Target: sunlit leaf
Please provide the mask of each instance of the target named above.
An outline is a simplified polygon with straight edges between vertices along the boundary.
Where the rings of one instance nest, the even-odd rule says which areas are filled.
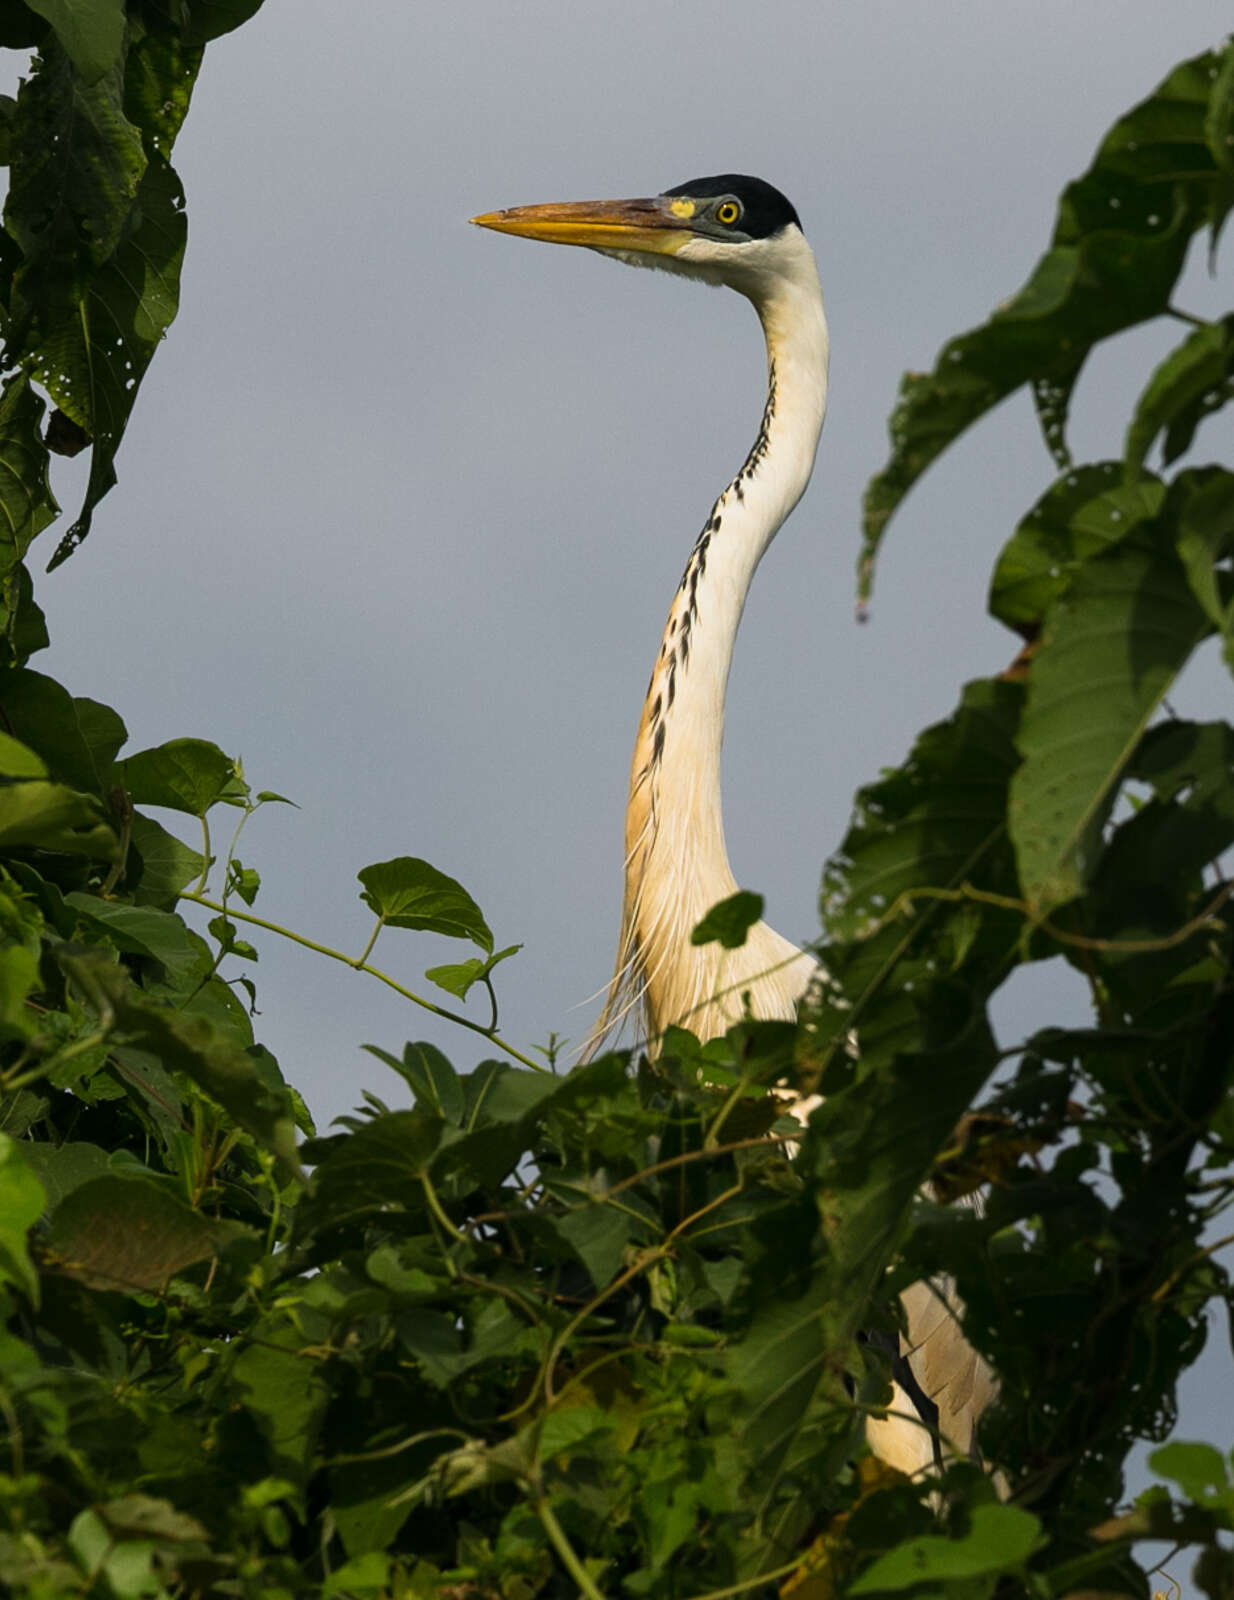
[[[27,1233],[43,1212],[46,1202],[45,1191],[35,1174],[22,1158],[21,1144],[0,1131],[0,1282],[15,1285],[32,1304],[38,1305],[39,1291],[37,1275],[27,1252]]]

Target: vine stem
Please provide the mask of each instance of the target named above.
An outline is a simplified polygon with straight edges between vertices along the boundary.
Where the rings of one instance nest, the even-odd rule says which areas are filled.
[[[562,1562],[582,1593],[590,1600],[605,1600],[604,1594],[595,1584],[582,1564],[555,1516],[547,1499],[542,1495],[537,1497],[534,1503],[536,1511],[548,1537]]]
[[[181,890],[180,898],[216,912],[276,934],[305,948],[346,965],[350,969],[367,973],[419,1007],[482,1036],[517,1061],[539,1073],[549,1072],[548,1068],[521,1052],[492,1029],[428,1000],[412,991],[384,972],[343,952],[320,943],[272,921],[218,902],[194,890]]]

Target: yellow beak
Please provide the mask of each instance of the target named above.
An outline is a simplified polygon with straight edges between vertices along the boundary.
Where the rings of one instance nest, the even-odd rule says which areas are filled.
[[[674,196],[631,200],[553,203],[512,208],[479,215],[470,219],[474,224],[497,231],[550,242],[604,249],[676,254],[691,236],[686,224],[694,209],[692,203]]]

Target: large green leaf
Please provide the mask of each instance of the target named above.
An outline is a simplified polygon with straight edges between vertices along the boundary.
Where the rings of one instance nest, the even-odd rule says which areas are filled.
[[[1063,192],[1051,247],[1025,286],[980,327],[945,344],[931,374],[906,374],[891,422],[892,452],[887,465],[867,486],[864,510],[863,594],[868,591],[873,562],[887,522],[906,492],[936,456],[1008,393],[1032,380],[1069,387],[1088,349],[1107,336],[1165,311],[1193,234],[1204,222],[1217,169],[1206,139],[1205,120],[1220,56],[1209,52],[1176,68],[1153,95],[1117,122],[1105,138],[1088,173]],[[1058,438],[1047,439],[1057,453]]]
[[[237,801],[247,792],[234,761],[208,740],[179,738],[129,756],[122,765],[123,779],[135,804],[165,807],[201,817],[217,803]]]
[[[1036,629],[1051,603],[1064,593],[1081,564],[1123,540],[1159,511],[1167,490],[1159,480],[1145,473],[1131,483],[1123,482],[1117,463],[1104,462],[1080,466],[1059,478],[1026,514],[1001,552],[992,578],[989,607],[992,615],[1022,633]]]
[[[1138,742],[1166,692],[1210,626],[1176,557],[1129,541],[1084,566],[1062,599],[1050,609],[1029,679],[1028,696],[1017,743],[1025,761],[1012,782],[1008,816],[1024,894],[1039,917],[1075,897],[1087,883],[1100,855],[1101,831]]]
[[[146,169],[137,194],[133,227],[92,279],[79,307],[49,331],[41,342],[38,375],[58,404],[93,440],[89,481],[78,517],[56,548],[49,569],[68,558],[89,532],[94,508],[115,483],[114,461],[144,373],[178,310],[180,272],[187,235],[183,193],[178,177],[167,162],[156,158]]]
[[[186,1267],[215,1255],[240,1232],[238,1225],[209,1218],[174,1195],[165,1185],[136,1177],[105,1175],[75,1186],[53,1211],[43,1244],[55,1269],[99,1289],[130,1291],[157,1288]]]
[[[114,756],[127,735],[122,721],[114,711],[92,700],[75,699],[55,679],[26,669],[0,673],[0,704],[8,732],[38,753],[55,779],[106,801],[111,784]]]
[[[31,10],[48,20],[73,64],[82,85],[90,87],[116,64],[123,42],[125,23],[124,0],[93,0],[87,5],[82,0],[27,0]]]
[[[387,926],[431,931],[471,940],[487,953],[493,951],[493,938],[480,909],[461,884],[419,858],[402,857],[364,867],[357,875],[363,886],[362,898]]]
[[[128,224],[147,162],[139,132],[124,116],[122,66],[117,62],[87,86],[64,48],[49,42],[42,49],[39,65],[23,83],[18,95],[10,186],[5,206],[5,226],[24,254],[13,287],[14,324],[8,336],[19,352],[31,339],[39,348],[52,330],[74,315],[92,278],[117,249]],[[80,426],[90,429],[89,383],[77,394],[82,372],[41,372],[54,399]]]

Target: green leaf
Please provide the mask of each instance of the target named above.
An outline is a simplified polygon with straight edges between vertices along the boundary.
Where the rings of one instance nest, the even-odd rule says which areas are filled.
[[[1140,397],[1127,432],[1124,456],[1126,469],[1130,475],[1143,463],[1157,435],[1166,432],[1163,460],[1167,465],[1189,448],[1199,422],[1234,396],[1234,315],[1195,330],[1158,365]]]
[[[1208,618],[1225,635],[1227,663],[1234,671],[1234,598],[1230,591],[1228,576],[1221,568],[1234,548],[1234,475],[1219,468],[1204,468],[1180,474],[1171,489],[1170,506],[1176,529],[1176,543],[1191,589]]]
[[[699,946],[718,941],[725,949],[737,949],[745,944],[749,931],[761,918],[764,907],[763,896],[752,892],[740,891],[713,906],[691,932],[691,944]]]
[[[66,971],[81,983],[85,992],[101,991],[114,1012],[117,1024],[131,1045],[152,1052],[168,1069],[184,1072],[254,1138],[273,1151],[293,1174],[299,1170],[289,1098],[285,1087],[271,1080],[271,1057],[258,1058],[244,1050],[211,1018],[188,1010],[176,1010],[144,997],[126,978],[120,969],[62,952],[59,958]]]
[[[1175,558],[1124,544],[1090,563],[1075,578],[1064,599],[1051,608],[1031,670],[1026,707],[1017,741],[1025,762],[1012,780],[1008,817],[1024,894],[1039,916],[1078,896],[1097,864],[1103,828],[1127,765],[1153,713],[1209,627]]]
[[[1064,190],[1050,250],[1042,257],[1026,285],[981,326],[945,344],[931,374],[906,374],[891,422],[892,453],[887,465],[868,485],[865,496],[861,596],[868,596],[875,556],[889,518],[922,471],[950,444],[1005,396],[1028,381],[1047,382],[1067,392],[1088,350],[1100,340],[1166,310],[1192,235],[1204,222],[1216,169],[1206,142],[1204,125],[1212,82],[1220,58],[1211,52],[1178,66],[1149,98],[1118,121],[1106,136],[1088,173]]]
[[[17,778],[0,783],[0,847],[27,847],[106,860],[114,860],[119,852],[116,837],[104,818],[101,806],[92,796],[79,793],[63,785],[32,779]]]
[[[617,1421],[608,1411],[593,1405],[557,1406],[544,1416],[539,1428],[537,1453],[541,1463],[612,1433]]]
[[[5,207],[5,226],[24,256],[13,283],[14,326],[7,333],[19,350],[45,350],[48,336],[76,312],[95,274],[117,251],[130,219],[147,162],[138,131],[125,118],[122,107],[122,72],[118,62],[89,85],[78,75],[68,54],[51,39],[41,49],[38,67],[22,84],[18,93],[10,188]],[[57,403],[76,423],[92,432],[88,393],[76,393],[70,374],[41,367],[36,374]]]
[[[55,780],[107,802],[112,784],[114,755],[127,736],[123,722],[113,710],[92,700],[74,698],[54,678],[26,669],[0,673],[0,698],[7,731],[40,755]]]
[[[183,980],[200,961],[200,948],[191,932],[180,917],[152,906],[129,905],[103,900],[96,895],[75,891],[65,896],[65,900],[88,925],[104,933],[119,952],[155,961],[164,968],[173,984]]]
[[[68,558],[89,533],[95,507],[116,483],[114,462],[139,388],[152,357],[178,312],[180,274],[187,234],[182,186],[171,166],[155,158],[144,173],[136,199],[135,226],[125,234],[114,254],[93,274],[79,306],[42,338],[37,376],[62,409],[93,438],[89,479],[81,509],[47,565],[50,571]]]
[[[22,1146],[23,1158],[42,1186],[46,1196],[45,1206],[49,1210],[54,1210],[65,1196],[85,1182],[102,1176],[108,1171],[109,1153],[99,1146],[88,1142],[69,1141],[58,1146],[25,1140]]]
[[[313,1464],[313,1448],[324,1419],[331,1391],[315,1359],[301,1352],[307,1342],[282,1315],[272,1314],[256,1324],[254,1341],[241,1348],[230,1370],[228,1386],[232,1399],[252,1415],[266,1441],[271,1468],[297,1487],[300,1504]]]
[[[1229,1468],[1221,1452],[1209,1444],[1175,1440],[1152,1451],[1147,1460],[1153,1473],[1178,1484],[1188,1498],[1198,1504],[1223,1503],[1229,1498],[1231,1485]]]
[[[98,81],[118,59],[124,37],[125,15],[123,0],[27,0],[30,9],[50,22],[83,83],[88,86]]]
[[[464,1000],[473,985],[486,978],[497,964],[521,950],[521,943],[499,951],[485,959],[471,958],[461,963],[440,965],[426,970],[425,976],[438,987]]]
[[[201,817],[217,803],[239,803],[248,791],[234,761],[208,740],[180,738],[130,756],[120,765],[123,779],[135,804],[160,806]]]
[[[582,1209],[568,1212],[557,1220],[557,1230],[576,1252],[586,1268],[596,1289],[601,1291],[610,1283],[622,1266],[626,1249],[638,1228],[637,1220],[621,1207],[599,1203]]]
[[[466,1103],[461,1081],[451,1063],[435,1046],[427,1042],[408,1042],[404,1048],[402,1063],[404,1074],[422,1108],[443,1118],[449,1125],[460,1126],[465,1115]]]
[[[492,935],[479,908],[459,883],[418,858],[402,857],[368,866],[357,874],[364,888],[361,897],[386,925],[410,929],[420,929],[468,939],[490,954],[493,948]]]
[[[0,732],[0,780],[17,780],[33,778],[47,778],[46,764],[33,752],[10,735]]]
[[[421,1178],[440,1143],[446,1125],[442,1118],[418,1110],[386,1113],[363,1126],[334,1146],[322,1141],[305,1149],[306,1159],[315,1165],[311,1190],[297,1211],[297,1226],[309,1229],[340,1224],[351,1217],[396,1206],[419,1211],[425,1203]]]
[[[906,1540],[868,1567],[849,1587],[850,1594],[865,1594],[909,1589],[924,1583],[944,1583],[1019,1571],[1043,1540],[1040,1520],[1028,1512],[1010,1505],[980,1505],[973,1509],[969,1533],[956,1539],[927,1535]]]
[[[182,888],[199,877],[204,863],[203,855],[185,844],[155,821],[137,812],[131,818],[129,869],[125,881],[131,883],[136,875],[134,898],[137,905],[156,907],[165,911],[173,910]]]
[[[48,453],[39,431],[45,404],[30,387],[28,374],[21,370],[7,378],[0,401],[0,635],[8,646],[3,665],[18,665],[36,646],[28,634],[29,615],[33,602],[29,592],[29,576],[20,564],[31,542],[60,512],[48,482]]]
[[[1126,539],[1159,512],[1167,491],[1163,483],[1146,474],[1134,483],[1123,483],[1117,463],[1105,462],[1081,466],[1056,481],[1027,513],[1000,554],[992,580],[989,607],[991,614],[1019,632],[1039,624],[1051,604],[1064,594],[1078,569],[1094,556]]]
[[[27,1233],[43,1213],[46,1202],[45,1192],[37,1177],[23,1158],[21,1145],[6,1134],[0,1132],[0,1283],[12,1284],[36,1307],[39,1301],[39,1288],[37,1274],[27,1252]]]
[[[159,1183],[140,1178],[108,1175],[89,1180],[72,1189],[53,1211],[44,1243],[57,1271],[99,1289],[130,1292],[158,1288],[182,1269],[211,1257],[244,1230],[237,1223],[212,1220],[184,1202]]]

